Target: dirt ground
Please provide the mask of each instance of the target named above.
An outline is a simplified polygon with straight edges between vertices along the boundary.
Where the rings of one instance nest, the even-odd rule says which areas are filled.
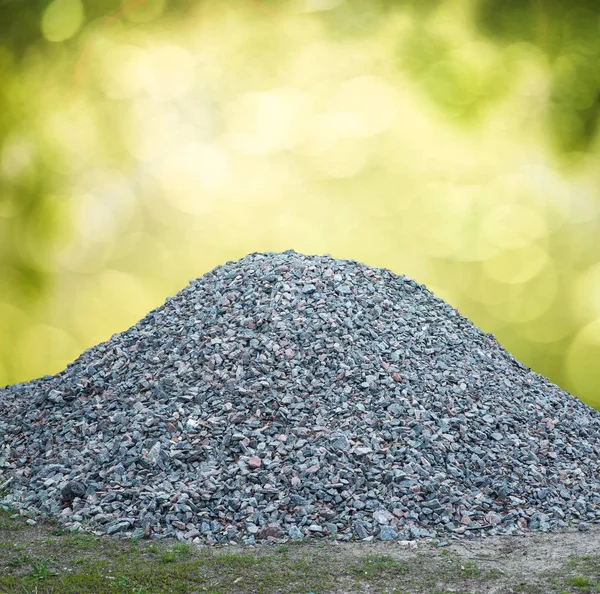
[[[571,585],[567,592],[600,592],[600,526],[593,526],[585,533],[574,529],[558,533],[546,533],[534,532],[519,536],[500,536],[453,541],[445,548],[419,543],[409,543],[414,546],[404,546],[393,543],[376,542],[369,545],[372,552],[389,555],[400,561],[410,560],[420,553],[439,561],[446,555],[443,551],[457,554],[462,561],[471,562],[482,570],[492,570],[503,573],[503,577],[495,578],[491,584],[479,584],[473,592],[484,594],[506,594],[519,591],[527,591],[525,584],[531,584],[531,591],[551,592],[547,578],[556,572],[569,582],[569,577],[592,572],[587,578],[594,585],[584,585],[585,575],[581,581],[581,586]],[[336,543],[344,557],[350,558],[363,554],[354,543]],[[587,571],[578,571],[582,559]],[[511,584],[517,584],[516,589],[511,589]]]
[[[563,594],[600,593],[600,525],[591,524],[587,531],[572,529],[551,533],[534,532],[516,536],[477,537],[433,543],[421,541],[381,542],[342,542],[325,538],[285,542],[265,542],[253,547],[239,545],[202,547],[169,539],[134,540],[67,530],[56,523],[42,522],[32,525],[17,514],[3,511],[0,515],[0,591],[28,594],[76,594],[87,592],[98,594],[160,594],[164,593],[215,594],[360,594]]]

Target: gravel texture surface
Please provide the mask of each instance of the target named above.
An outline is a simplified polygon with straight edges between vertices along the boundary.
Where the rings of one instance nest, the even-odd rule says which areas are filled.
[[[287,252],[254,254],[218,267],[193,282],[131,328],[90,349],[59,374],[0,389],[0,505],[14,506],[32,519],[51,515],[73,531],[83,529],[122,536],[174,537],[206,544],[330,536],[343,540],[406,540],[553,530],[576,524],[581,531],[600,519],[600,414],[519,362],[489,336],[413,279],[352,261]]]

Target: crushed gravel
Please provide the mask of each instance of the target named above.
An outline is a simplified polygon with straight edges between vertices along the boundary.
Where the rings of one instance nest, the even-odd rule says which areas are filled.
[[[577,525],[581,531],[600,519],[600,413],[521,364],[493,339],[415,280],[357,262],[290,252],[255,253],[211,270],[147,315],[133,327],[88,350],[61,373],[0,389],[0,506],[15,507],[30,518],[55,517],[68,528],[127,537],[173,537],[202,544],[245,543],[328,536],[340,539],[386,540],[441,539],[552,530]]]

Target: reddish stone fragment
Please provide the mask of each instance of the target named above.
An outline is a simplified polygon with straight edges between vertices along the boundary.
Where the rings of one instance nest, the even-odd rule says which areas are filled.
[[[485,516],[486,521],[491,524],[495,525],[499,524],[502,520],[502,516],[496,513],[492,512],[488,512]]]
[[[279,526],[275,525],[270,525],[259,531],[258,535],[257,535],[259,539],[274,538],[278,538],[282,536],[282,532]]]
[[[261,459],[257,456],[253,456],[249,458],[248,463],[247,463],[249,468],[253,469],[257,469],[261,467]]]

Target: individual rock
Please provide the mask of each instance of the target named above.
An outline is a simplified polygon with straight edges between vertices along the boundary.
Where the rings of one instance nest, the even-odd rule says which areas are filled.
[[[337,534],[338,530],[337,525],[332,523],[328,522],[330,523],[325,523],[325,525],[324,526],[330,536],[334,536]]]
[[[365,526],[362,522],[358,521],[354,523],[354,529],[356,536],[360,539],[364,539],[368,537],[369,535]]]
[[[379,539],[383,541],[388,541],[397,540],[399,536],[398,532],[391,526],[387,525],[383,525],[380,529],[379,534]]]
[[[303,533],[298,527],[293,525],[289,528],[288,533],[289,537],[294,540],[298,540],[303,538]]]
[[[247,464],[249,468],[253,469],[257,469],[261,467],[261,459],[257,456],[251,456],[248,460]]]
[[[118,521],[112,522],[106,526],[105,525],[104,531],[108,534],[112,534],[124,531],[128,529],[130,525],[130,521],[122,521],[116,520]]]
[[[388,524],[391,519],[392,519],[392,515],[389,512],[381,510],[380,510],[373,512],[373,518],[377,523],[382,525],[384,524]]]
[[[87,488],[83,482],[77,481],[69,481],[61,490],[61,498],[63,502],[67,503],[71,503],[76,498],[81,498],[85,497]]]
[[[148,453],[148,459],[152,465],[156,465],[161,457],[161,444],[157,441],[151,448]]]
[[[262,540],[269,538],[279,538],[282,534],[281,528],[277,525],[269,525],[262,529],[258,533],[256,537]]]
[[[350,448],[350,444],[346,435],[342,434],[338,434],[333,436],[331,442],[332,447],[339,450],[346,451]]]

